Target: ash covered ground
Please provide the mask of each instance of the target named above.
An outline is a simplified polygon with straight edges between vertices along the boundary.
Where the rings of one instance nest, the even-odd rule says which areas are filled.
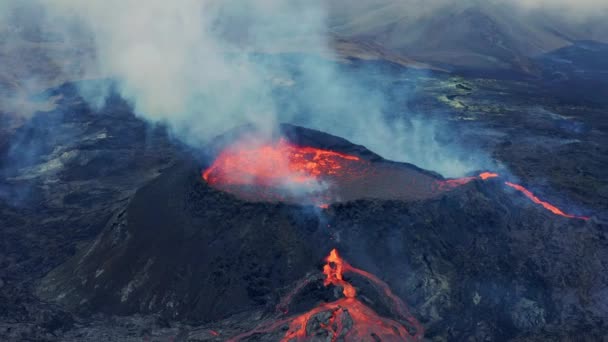
[[[1,340],[222,341],[276,318],[274,307],[298,280],[319,271],[330,248],[337,247],[352,265],[367,270],[387,282],[425,328],[425,338],[435,341],[468,340],[601,340],[608,329],[607,276],[608,130],[605,74],[608,67],[571,59],[579,48],[589,54],[587,42],[538,58],[544,75],[534,78],[506,78],[499,75],[459,75],[411,70],[395,64],[354,60],[341,66],[347,72],[359,75],[391,95],[391,112],[401,116],[412,111],[442,122],[455,134],[432,137],[441,143],[488,155],[534,193],[565,210],[592,217],[587,221],[557,217],[494,182],[474,182],[435,198],[413,201],[371,199],[332,204],[327,210],[279,203],[252,203],[210,187],[199,176],[205,166],[201,151],[193,151],[172,138],[162,126],[153,127],[134,116],[131,106],[115,95],[100,109],[93,109],[79,96],[74,83],[66,83],[39,96],[57,98],[55,109],[37,113],[23,124],[1,113],[3,122],[0,140],[2,175],[0,182],[0,336]],[[337,295],[318,284],[310,286],[292,309],[297,313],[316,301],[333,301]],[[275,89],[287,109],[299,107],[295,117],[307,115],[305,106],[288,106],[288,101],[297,101],[297,75],[293,75],[295,86]],[[260,334],[258,340],[277,340],[277,336]],[[592,51],[605,57],[605,47],[599,45]],[[568,69],[559,64],[569,57]]]

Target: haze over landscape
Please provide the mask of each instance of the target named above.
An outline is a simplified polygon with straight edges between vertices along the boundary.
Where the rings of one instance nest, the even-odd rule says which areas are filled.
[[[318,341],[462,341],[537,341],[602,340],[608,328],[608,239],[608,117],[608,1],[604,0],[262,0],[92,0],[3,0],[0,5],[0,340],[13,341]]]

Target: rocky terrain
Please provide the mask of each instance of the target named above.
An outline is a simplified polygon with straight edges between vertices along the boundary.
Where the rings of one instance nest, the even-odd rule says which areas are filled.
[[[605,66],[572,60],[580,54],[560,49],[542,59],[544,78],[534,80],[474,77],[437,72],[404,74],[400,64],[382,63],[370,77],[394,96],[395,115],[403,115],[403,107],[446,121],[457,135],[436,138],[445,143],[483,149],[513,176],[544,199],[570,211],[591,216],[589,221],[558,217],[529,202],[526,198],[494,181],[476,181],[436,198],[412,202],[373,199],[334,204],[326,210],[276,203],[248,203],[208,186],[199,176],[206,163],[202,151],[191,151],[172,139],[163,127],[151,126],[135,116],[128,104],[115,95],[100,109],[87,105],[76,91],[83,83],[68,83],[39,94],[43,99],[54,98],[54,107],[21,121],[2,113],[9,124],[0,131],[1,162],[0,197],[0,339],[10,341],[32,340],[179,341],[224,340],[282,316],[273,307],[300,279],[319,272],[325,255],[336,246],[350,263],[380,277],[407,303],[415,317],[423,323],[428,340],[602,340],[608,311],[606,300],[606,224],[608,204],[606,122],[605,81],[596,77],[591,88],[588,78],[606,72]],[[307,308],[313,301],[331,301],[338,295],[316,283],[295,304],[294,313]],[[567,70],[555,65],[567,59],[579,67]],[[369,62],[356,61],[345,67],[354,72]],[[601,54],[601,45],[573,47]],[[413,95],[404,100],[397,94],[413,89]],[[274,335],[255,335],[260,340],[277,340]]]
[[[601,337],[603,329],[605,269],[605,233],[598,222],[562,218],[529,203],[517,193],[504,189],[498,181],[475,182],[449,192],[437,199],[415,201],[365,200],[332,205],[324,211],[276,203],[245,202],[211,188],[202,180],[197,163],[183,162],[167,170],[158,178],[139,190],[124,209],[117,212],[97,239],[70,261],[48,275],[37,290],[42,298],[59,302],[72,311],[88,314],[98,311],[114,314],[159,313],[168,319],[202,322],[214,321],[261,306],[275,306],[277,292],[288,291],[296,281],[311,272],[329,249],[337,246],[354,265],[361,265],[392,285],[397,294],[411,304],[414,314],[426,325],[426,338],[444,340],[472,338],[491,339],[553,335],[557,338],[579,335],[591,339]],[[225,335],[239,328],[223,327],[220,331]],[[585,333],[578,321],[584,316]]]
[[[94,238],[116,211],[123,206],[136,189],[173,162],[176,150],[161,129],[154,129],[134,117],[129,107],[120,101],[99,111],[92,111],[76,94],[76,89],[72,84],[53,90],[62,94],[58,109],[43,113],[10,133],[11,146],[5,149],[2,159],[2,177],[0,183],[0,222],[2,238],[0,257],[1,269],[0,273],[2,332],[3,340],[18,340],[37,337],[47,340],[46,333],[72,326],[71,317],[53,305],[41,303],[29,294],[38,275],[47,272],[77,251],[81,242]]]

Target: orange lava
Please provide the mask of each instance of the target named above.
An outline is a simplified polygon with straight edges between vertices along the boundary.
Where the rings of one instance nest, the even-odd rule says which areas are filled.
[[[360,161],[359,157],[322,149],[293,145],[282,138],[276,142],[264,144],[252,144],[248,145],[241,143],[232,146],[221,152],[212,165],[203,172],[203,178],[210,184],[219,183],[237,185],[255,185],[282,186],[297,183],[316,183],[321,176],[341,173],[345,161],[356,162]]]
[[[330,253],[326,260],[327,262],[323,269],[323,273],[325,274],[326,278],[323,285],[327,286],[331,284],[333,285],[342,287],[344,296],[348,298],[354,298],[356,295],[356,291],[354,287],[349,283],[343,280],[344,266],[348,267],[350,266],[340,258],[336,249],[333,249]]]
[[[438,181],[438,189],[441,191],[446,191],[451,190],[469,183],[470,182],[478,178],[476,177],[464,177],[462,178],[450,179]]]
[[[392,293],[388,285],[375,276],[365,271],[355,268],[341,258],[335,248],[330,253],[323,268],[325,286],[334,285],[342,288],[343,298],[333,302],[323,303],[309,311],[300,315],[276,321],[230,339],[230,341],[238,341],[259,334],[275,332],[284,326],[288,327],[281,340],[285,342],[290,341],[306,341],[320,337],[310,335],[311,325],[318,324],[316,331],[320,329],[325,330],[332,341],[337,341],[340,337],[345,341],[370,341],[374,340],[389,341],[418,341],[422,339],[424,330],[421,324],[410,314],[402,300]],[[381,317],[373,310],[356,298],[356,289],[342,277],[344,273],[354,273],[368,280],[385,295],[394,314],[406,322],[416,332],[412,334],[404,324],[396,320]],[[325,322],[319,323],[314,317],[325,312],[329,313],[329,317]],[[310,278],[297,286],[298,291],[311,281]],[[289,294],[289,299],[293,298],[294,292]],[[283,305],[289,305],[282,301]]]
[[[500,176],[496,173],[488,172],[484,172],[479,175],[479,176],[482,180],[486,180],[492,178],[496,178]]]
[[[505,184],[510,187],[514,188],[522,193],[536,204],[539,204],[551,212],[557,215],[569,218],[575,218],[584,220],[588,220],[590,217],[581,216],[577,216],[565,213],[561,210],[553,205],[547,202],[541,200],[531,192],[527,189],[520,185],[516,184],[506,181]]]
[[[506,185],[519,191],[535,203],[540,205],[554,214],[565,217],[586,220],[590,217],[572,215],[564,213],[562,210],[547,202],[541,200],[530,191],[521,185],[505,181]],[[438,189],[444,191],[448,191],[468,183],[477,179],[486,180],[500,177],[499,174],[491,172],[484,172],[476,176],[467,177],[443,180],[439,181]]]
[[[441,191],[448,191],[466,184],[472,181],[477,179],[486,180],[493,178],[499,177],[498,173],[487,172],[483,172],[477,176],[473,176],[460,178],[450,179],[438,181],[438,189]]]

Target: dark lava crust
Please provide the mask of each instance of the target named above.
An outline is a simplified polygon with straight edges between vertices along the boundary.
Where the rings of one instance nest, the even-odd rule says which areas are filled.
[[[519,193],[507,190],[497,181],[476,181],[432,199],[405,202],[396,200],[362,200],[331,205],[327,210],[276,203],[246,202],[212,188],[202,181],[197,163],[182,161],[139,190],[127,206],[116,215],[97,239],[75,257],[49,274],[37,289],[42,298],[55,301],[74,311],[89,313],[100,311],[113,314],[161,313],[168,318],[188,321],[194,324],[213,322],[222,329],[221,337],[205,337],[220,340],[252,328],[272,315],[278,298],[309,272],[318,271],[323,258],[332,247],[337,247],[345,259],[357,267],[370,271],[386,281],[396,293],[408,303],[413,314],[425,325],[427,338],[438,340],[501,340],[515,338],[572,338],[601,339],[608,327],[605,322],[608,248],[606,233],[597,222],[562,218],[532,204]],[[252,314],[261,309],[266,313],[262,317]]]

